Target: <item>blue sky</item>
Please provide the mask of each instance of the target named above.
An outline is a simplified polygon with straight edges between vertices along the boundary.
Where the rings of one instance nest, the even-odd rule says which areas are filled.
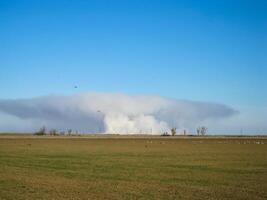
[[[201,101],[220,102],[240,109],[245,108],[253,112],[267,107],[267,11],[267,1],[261,1],[231,0],[227,1],[150,1],[146,0],[126,1],[59,1],[24,1],[0,0],[0,99],[24,98],[54,94],[70,94],[89,91],[106,92],[119,92],[131,94],[156,94],[168,97]]]

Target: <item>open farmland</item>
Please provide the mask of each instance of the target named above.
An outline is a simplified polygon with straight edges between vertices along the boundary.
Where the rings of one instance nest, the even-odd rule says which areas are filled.
[[[84,137],[77,137],[19,136],[0,136],[0,199],[18,200],[23,199],[126,199],[229,199],[241,200],[267,199],[267,139],[263,137],[247,138],[230,137],[225,138],[221,137],[192,137],[184,138],[174,137]]]

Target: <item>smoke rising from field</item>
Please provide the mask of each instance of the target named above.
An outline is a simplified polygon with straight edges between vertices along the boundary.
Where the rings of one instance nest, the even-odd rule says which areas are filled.
[[[173,127],[180,129],[187,129],[194,128],[200,124],[208,120],[218,120],[232,116],[237,112],[233,109],[225,105],[221,104],[172,99],[154,95],[130,95],[115,93],[84,93],[68,96],[49,96],[27,99],[5,100],[0,100],[0,119],[3,119],[0,123],[0,130],[29,131],[33,131],[44,125],[48,128],[55,128],[61,130],[71,129],[91,133],[95,133],[99,132],[108,133],[135,134],[140,133],[145,134],[159,134],[165,131],[169,131]]]

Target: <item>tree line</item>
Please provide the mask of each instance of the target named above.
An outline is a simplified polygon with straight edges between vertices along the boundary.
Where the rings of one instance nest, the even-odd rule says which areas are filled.
[[[201,126],[197,128],[196,131],[197,135],[200,136],[205,136],[207,132],[208,128],[204,126]],[[175,128],[171,128],[171,130],[170,134],[167,132],[165,132],[161,135],[164,136],[173,136],[177,135],[177,129]],[[187,131],[185,130],[183,130],[182,135],[186,136],[187,135]]]
[[[42,127],[38,130],[38,131],[33,134],[36,135],[49,135],[53,136],[62,135],[77,135],[79,134],[77,130],[75,133],[72,129],[68,129],[65,133],[65,131],[58,131],[55,129],[53,129],[47,130],[45,126],[44,126]]]

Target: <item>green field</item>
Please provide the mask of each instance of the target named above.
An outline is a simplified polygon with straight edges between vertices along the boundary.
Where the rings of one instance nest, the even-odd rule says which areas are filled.
[[[267,199],[267,138],[224,138],[212,137],[208,138],[194,137],[187,138],[155,137],[81,137],[15,136],[0,136],[0,199],[9,199],[14,200],[27,199],[98,199],[102,200],[109,199],[164,199],[232,199],[239,200]]]

